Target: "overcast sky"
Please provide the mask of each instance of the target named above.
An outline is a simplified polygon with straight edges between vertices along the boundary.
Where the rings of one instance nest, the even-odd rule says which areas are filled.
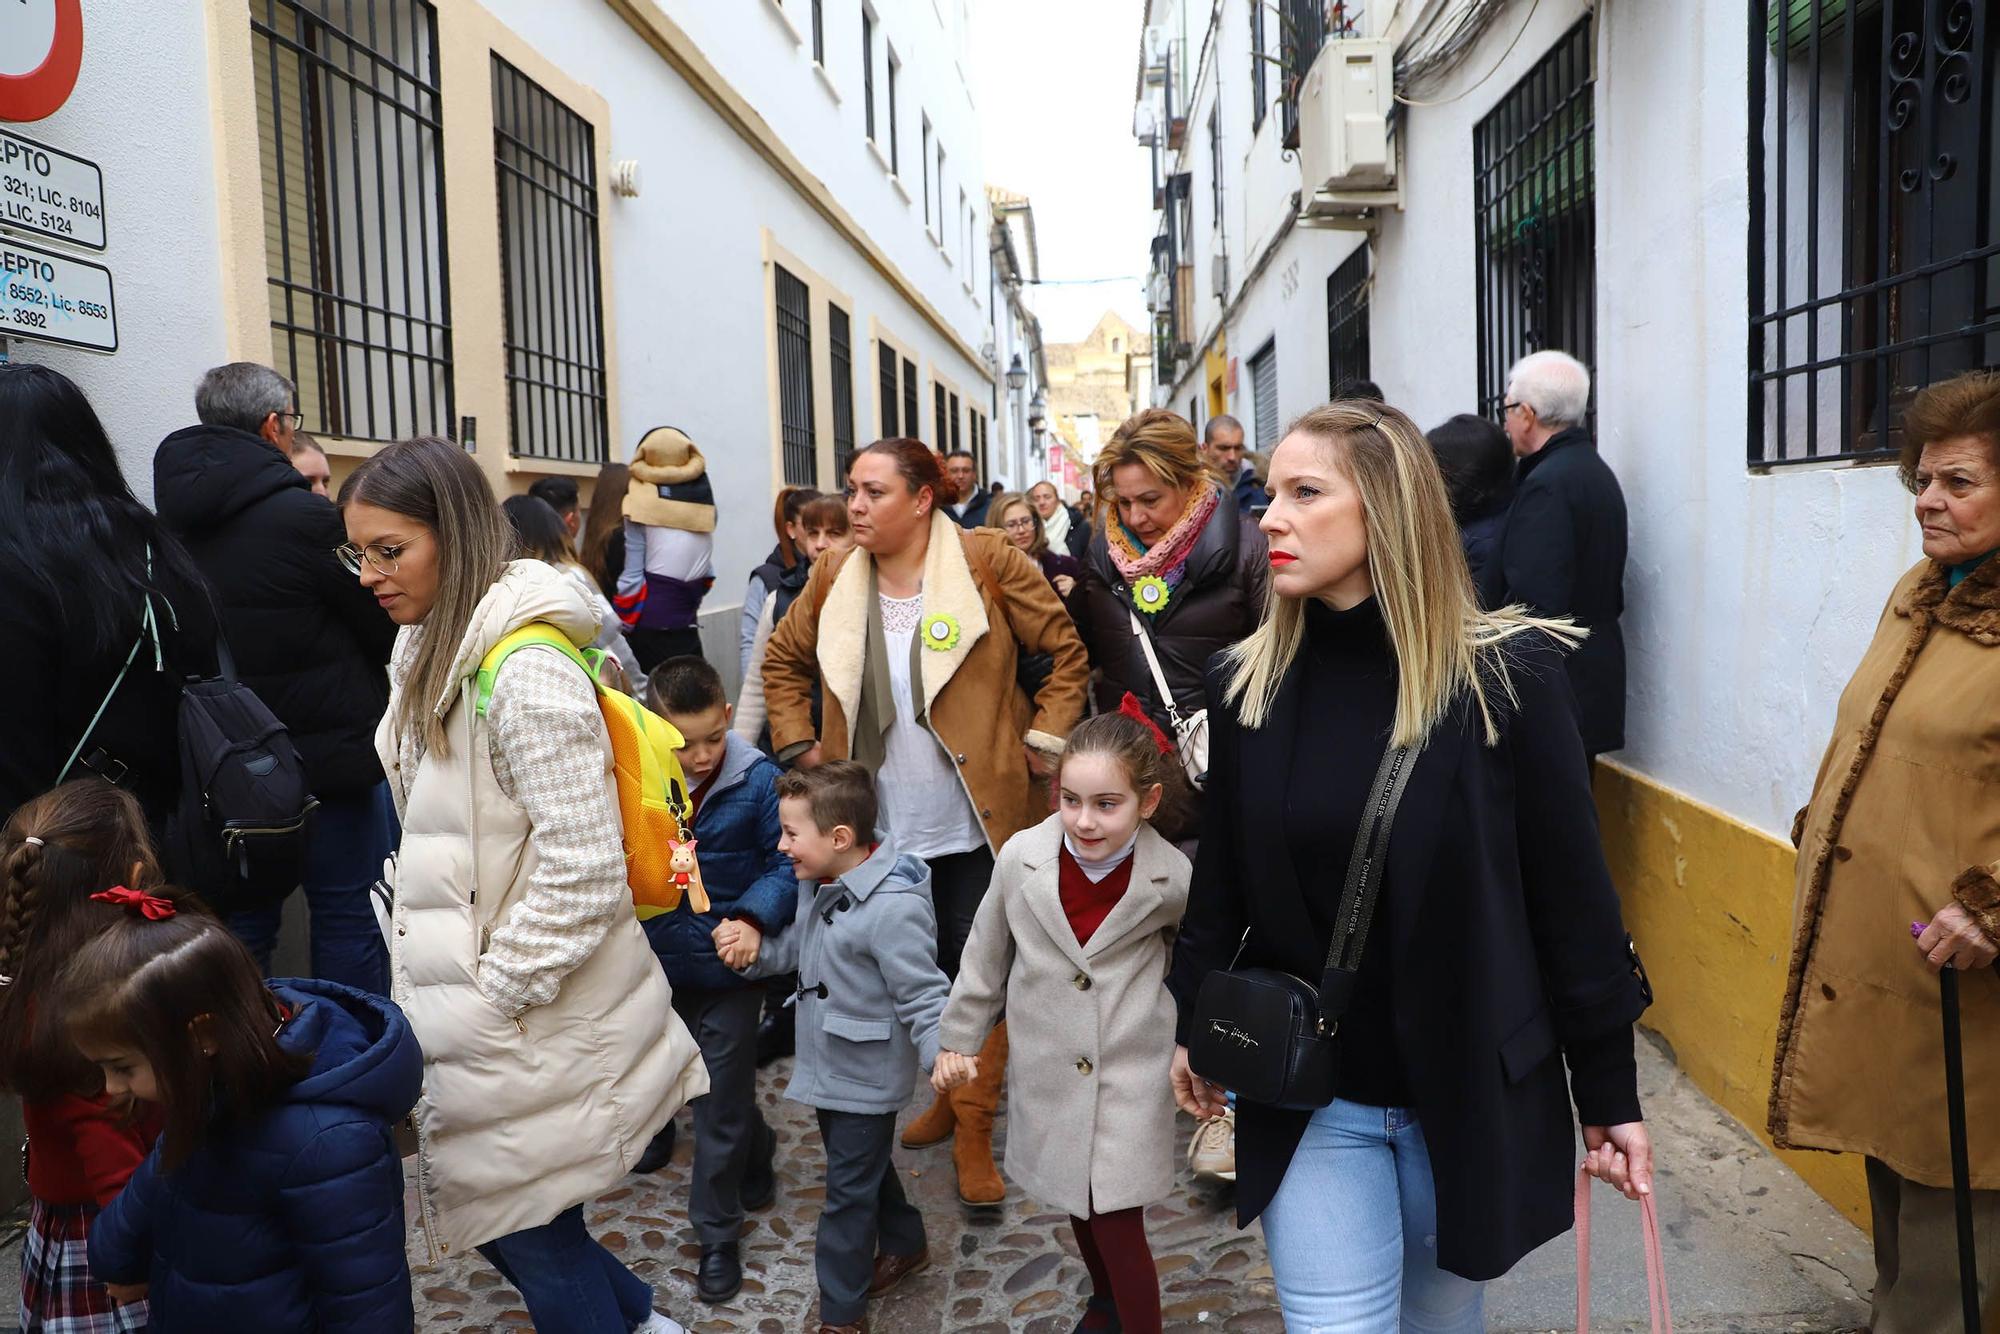
[[[1124,0],[972,0],[971,79],[980,119],[988,183],[1030,197],[1035,214],[1041,275],[1044,280],[1123,279],[1086,285],[1048,283],[1029,290],[1029,300],[1051,342],[1075,341],[1085,335],[1108,306],[1142,329],[1145,324],[1143,274],[1153,227],[1146,153],[1132,137],[1133,91],[1140,30],[1140,5]]]

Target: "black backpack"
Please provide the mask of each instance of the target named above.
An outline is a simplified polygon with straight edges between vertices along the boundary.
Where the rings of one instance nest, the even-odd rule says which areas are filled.
[[[239,681],[224,637],[218,627],[216,647],[219,676],[186,678],[179,703],[178,734],[182,788],[177,806],[168,819],[163,857],[171,880],[198,892],[219,915],[267,907],[284,900],[301,882],[307,844],[318,803],[309,790],[305,769],[286,729],[248,686]],[[160,647],[149,599],[140,635],[57,781],[66,779],[148,637]]]

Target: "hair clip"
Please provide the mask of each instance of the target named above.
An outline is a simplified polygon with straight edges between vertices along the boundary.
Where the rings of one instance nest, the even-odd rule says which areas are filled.
[[[89,896],[92,901],[101,902],[124,908],[150,921],[160,921],[173,918],[177,912],[175,904],[169,899],[143,891],[119,885]]]
[[[25,836],[23,840],[25,844],[33,845],[39,847],[45,847],[44,840],[37,836]]]

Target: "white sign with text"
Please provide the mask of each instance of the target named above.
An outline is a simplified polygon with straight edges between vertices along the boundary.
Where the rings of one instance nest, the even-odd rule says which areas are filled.
[[[17,243],[0,241],[0,338],[12,337],[56,343],[101,352],[115,352],[118,345],[111,272],[100,264]]]
[[[99,250],[106,248],[102,175],[96,164],[49,147],[0,127],[0,229],[30,233]]]

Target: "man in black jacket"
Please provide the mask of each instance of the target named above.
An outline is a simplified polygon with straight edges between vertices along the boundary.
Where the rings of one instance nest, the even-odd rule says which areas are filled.
[[[974,529],[985,526],[993,494],[981,486],[978,478],[976,460],[969,451],[956,450],[946,454],[943,467],[948,481],[957,490],[957,500],[948,506],[949,513],[965,529]]]
[[[1579,361],[1559,351],[1541,351],[1523,358],[1511,371],[1503,410],[1505,430],[1520,462],[1515,493],[1496,560],[1489,562],[1489,586],[1481,590],[1491,607],[1520,602],[1544,614],[1570,617],[1590,635],[1566,660],[1569,679],[1577,699],[1581,736],[1591,757],[1623,747],[1626,657],[1619,622],[1623,607],[1622,582],[1627,552],[1627,511],[1621,487],[1583,426],[1590,397],[1590,373]]]
[[[388,991],[387,957],[368,894],[396,838],[393,809],[372,737],[389,699],[386,666],[396,627],[334,553],[347,539],[339,514],[288,461],[299,420],[295,387],[277,372],[253,363],[232,363],[207,372],[195,393],[200,425],[174,432],[159,445],[154,462],[155,503],[162,519],[187,547],[209,582],[239,674],[291,733],[320,803],[302,882],[310,909],[312,971],[317,976],[381,995]],[[281,918],[278,904],[232,912],[230,924],[268,969]]]

